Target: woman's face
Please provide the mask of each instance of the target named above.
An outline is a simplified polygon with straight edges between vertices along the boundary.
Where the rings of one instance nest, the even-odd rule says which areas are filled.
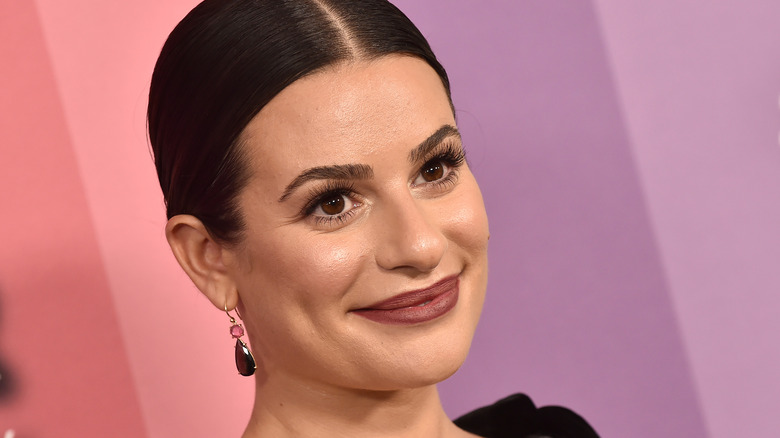
[[[414,387],[435,383],[451,375],[465,359],[482,307],[487,277],[488,224],[479,187],[464,160],[453,114],[440,79],[424,61],[408,56],[387,56],[376,60],[355,62],[332,67],[293,83],[279,94],[254,118],[242,134],[252,177],[238,199],[246,222],[245,240],[231,253],[230,273],[240,294],[242,311],[262,380],[276,379],[349,388],[380,390]]]

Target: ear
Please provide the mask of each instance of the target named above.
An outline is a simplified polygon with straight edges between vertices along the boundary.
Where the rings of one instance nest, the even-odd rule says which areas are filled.
[[[238,294],[235,282],[231,275],[227,261],[230,256],[228,251],[218,242],[214,239],[200,220],[190,215],[178,215],[173,217],[168,221],[165,229],[166,237],[174,255],[178,262],[196,286],[218,309],[223,310],[226,305],[228,310],[235,308],[238,303]]]

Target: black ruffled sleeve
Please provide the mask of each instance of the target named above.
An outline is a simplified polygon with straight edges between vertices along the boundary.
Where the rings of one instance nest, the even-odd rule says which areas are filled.
[[[529,397],[523,394],[515,394],[499,401],[492,405],[480,408],[460,417],[454,421],[456,425],[465,430],[486,438],[598,438],[597,434],[589,424],[581,417],[569,409],[557,406],[536,407]]]

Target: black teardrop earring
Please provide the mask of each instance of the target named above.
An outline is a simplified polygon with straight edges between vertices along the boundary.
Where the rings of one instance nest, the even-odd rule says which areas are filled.
[[[235,350],[235,358],[236,364],[239,374],[246,376],[252,376],[256,368],[256,363],[250,350],[245,342],[240,339],[245,333],[243,326],[231,315],[227,309],[227,305],[225,303],[225,311],[230,319],[231,324],[230,331],[231,336],[236,339]],[[241,317],[236,308],[237,316]]]

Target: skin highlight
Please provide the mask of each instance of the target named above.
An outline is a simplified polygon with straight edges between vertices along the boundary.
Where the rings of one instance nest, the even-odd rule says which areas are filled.
[[[470,436],[452,424],[443,412],[435,384],[449,377],[464,362],[481,310],[486,286],[488,226],[481,194],[467,164],[456,159],[462,147],[449,101],[438,76],[425,62],[413,57],[393,55],[371,60],[358,60],[332,66],[293,83],[268,103],[244,130],[242,141],[252,174],[238,201],[246,223],[243,241],[231,247],[218,244],[194,216],[173,216],[165,231],[174,254],[195,283],[218,309],[239,307],[258,363],[255,407],[244,436],[306,436],[447,437]],[[408,291],[425,288],[454,274],[460,278],[459,300],[452,310],[433,320],[413,325],[388,325],[369,320],[351,312]]]

